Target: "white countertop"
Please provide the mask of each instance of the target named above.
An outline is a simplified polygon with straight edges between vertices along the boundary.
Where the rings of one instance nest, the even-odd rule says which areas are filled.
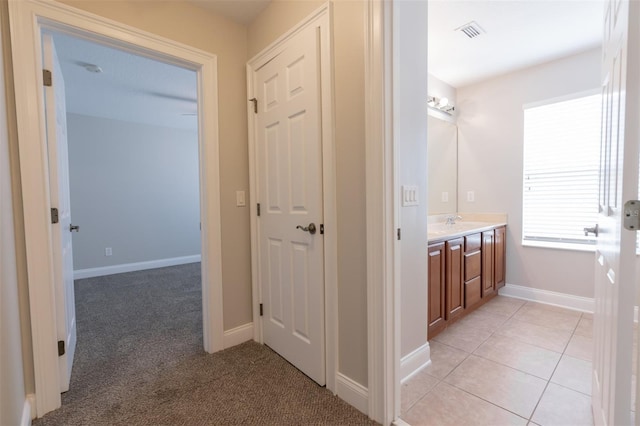
[[[432,243],[444,241],[466,235],[489,230],[498,227],[507,225],[507,214],[474,214],[456,213],[458,214],[439,215],[429,216],[428,221],[428,242]],[[460,216],[463,218],[455,221],[455,224],[446,224],[446,218],[450,216]]]

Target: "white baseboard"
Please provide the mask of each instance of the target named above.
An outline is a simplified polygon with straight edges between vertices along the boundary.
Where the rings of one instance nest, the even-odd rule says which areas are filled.
[[[368,389],[365,387],[340,373],[337,373],[336,378],[336,388],[338,397],[339,397],[363,413],[368,415]]]
[[[401,383],[403,383],[416,374],[425,367],[431,363],[430,356],[430,347],[428,342],[427,342],[401,359],[400,368]]]
[[[74,279],[81,279],[108,275],[145,270],[191,263],[200,262],[201,260],[201,255],[193,255],[191,256],[186,256],[171,258],[148,261],[123,264],[101,267],[74,270]]]
[[[24,402],[20,426],[31,426],[32,422],[36,415],[35,394],[28,394],[26,397]]]
[[[589,298],[577,296],[545,290],[510,284],[507,284],[498,291],[500,295],[522,299],[561,307],[584,312],[594,312],[595,303],[593,298]]]
[[[400,418],[397,419],[392,422],[392,425],[394,426],[411,426],[410,424]]]
[[[254,327],[252,322],[234,328],[229,330],[225,331],[223,337],[223,349],[229,348],[253,339]]]

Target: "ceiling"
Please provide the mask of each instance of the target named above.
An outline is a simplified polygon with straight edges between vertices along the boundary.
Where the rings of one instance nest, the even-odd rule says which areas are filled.
[[[197,129],[197,84],[195,72],[99,44],[61,34],[54,34],[54,40],[65,83],[67,111],[71,113],[185,129]],[[103,70],[99,73],[88,72],[86,66],[97,65]]]
[[[598,47],[601,43],[604,2],[597,0],[495,0],[491,1],[475,0],[429,0],[428,28],[429,36],[428,50],[429,73],[454,87],[462,87],[492,77]],[[454,30],[470,22],[475,21],[486,32],[477,37],[469,38],[461,32]]]
[[[599,0],[429,0],[429,73],[455,87],[461,87],[481,80],[597,47],[600,43],[603,5]],[[66,84],[68,112],[194,130],[197,126],[196,81],[195,72],[84,40],[56,33],[54,37]],[[183,0],[194,3],[242,23],[250,22],[269,4],[270,0]],[[472,39],[453,29],[475,20],[486,33]],[[86,71],[85,64],[96,64],[103,70],[100,74]]]

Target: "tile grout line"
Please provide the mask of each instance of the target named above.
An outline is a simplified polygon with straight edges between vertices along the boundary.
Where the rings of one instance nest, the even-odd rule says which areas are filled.
[[[539,406],[541,401],[545,394],[549,386],[554,375],[562,359],[565,354],[567,348],[573,337],[583,315],[581,314],[577,323],[572,332],[569,338],[553,371],[549,377],[541,394],[528,420],[530,422],[534,421],[532,419],[535,413]]]
[[[569,337],[551,374],[548,380],[527,372],[475,354],[478,349],[494,336],[509,338],[514,337],[504,336],[497,333],[504,324],[513,319],[529,302],[536,303],[535,301],[522,301],[523,303],[514,311],[508,315],[503,315],[485,310],[478,310],[475,312],[482,312],[499,317],[504,317],[504,319],[493,331],[483,330],[488,331],[489,335],[476,347],[471,352],[433,339],[439,344],[465,354],[464,358],[450,371],[445,376],[441,378],[425,373],[438,381],[429,390],[419,397],[408,408],[402,415],[408,414],[415,406],[441,384],[451,386],[471,396],[479,399],[529,422],[533,422],[532,418],[536,411],[560,363],[580,323],[584,316],[582,313],[571,331]],[[534,408],[528,418],[509,410],[470,392],[447,382],[446,379],[458,369],[462,364],[468,360],[471,355],[475,356],[521,373],[526,374],[541,380],[546,381],[545,386]],[[556,351],[527,342],[520,341],[519,339],[513,339],[519,342],[525,344],[552,352],[557,353]],[[540,327],[557,330],[556,328],[518,320],[521,322],[535,325]],[[475,327],[467,324],[467,327],[474,329]],[[565,388],[565,386],[557,385]],[[566,388],[570,390],[574,389]]]

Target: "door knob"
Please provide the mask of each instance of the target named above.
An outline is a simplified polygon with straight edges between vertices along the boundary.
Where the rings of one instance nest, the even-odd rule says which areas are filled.
[[[316,226],[314,223],[310,223],[307,227],[299,226],[301,225],[296,226],[296,229],[300,229],[306,232],[308,232],[312,235],[316,233]]]
[[[79,227],[78,225],[74,225],[70,224],[69,231],[72,232],[74,231],[79,232]]]
[[[593,227],[586,227],[582,230],[584,230],[584,235],[588,237],[589,233],[593,233],[596,238],[597,238],[599,229],[598,224],[597,224]]]

